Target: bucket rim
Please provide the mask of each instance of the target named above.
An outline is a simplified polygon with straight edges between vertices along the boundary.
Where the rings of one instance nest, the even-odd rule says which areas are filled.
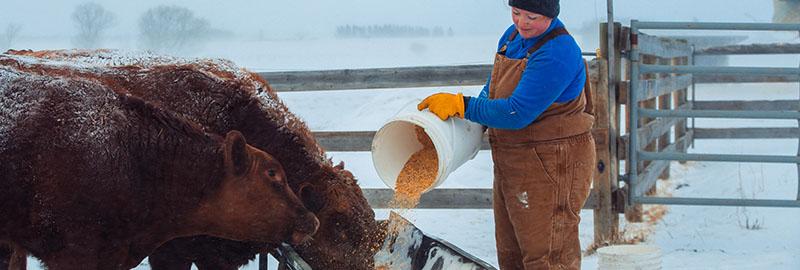
[[[421,193],[426,193],[441,184],[446,177],[445,174],[447,174],[445,161],[449,155],[446,148],[450,148],[446,141],[438,137],[445,136],[430,136],[434,129],[425,127],[432,122],[428,121],[423,121],[419,119],[429,120],[417,115],[398,115],[385,123],[376,133],[372,141],[371,145],[373,161],[373,165],[378,173],[379,178],[389,187],[393,189],[396,188],[396,180],[394,180],[394,184],[390,185],[382,176],[383,175],[377,167],[377,163],[374,162],[376,156],[375,153],[377,139],[386,132],[385,130],[395,122],[402,122],[421,127],[426,134],[431,140],[436,151],[437,155],[437,177],[429,187]]]

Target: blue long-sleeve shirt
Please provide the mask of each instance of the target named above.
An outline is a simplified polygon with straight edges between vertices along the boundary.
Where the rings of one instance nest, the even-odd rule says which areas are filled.
[[[519,83],[510,97],[497,99],[489,99],[489,87],[491,80],[491,76],[478,97],[469,97],[464,118],[492,128],[509,129],[522,129],[529,125],[554,102],[562,103],[573,100],[581,94],[586,79],[585,68],[580,49],[573,37],[566,35],[561,35],[546,43],[529,57]],[[515,39],[508,43],[506,57],[513,59],[521,59],[525,57],[529,48],[534,46],[536,42],[556,28],[565,26],[557,17],[552,22],[549,28],[541,35],[527,39],[517,35]],[[515,27],[511,25],[501,37],[498,46],[498,51],[506,42],[509,35],[514,31]]]

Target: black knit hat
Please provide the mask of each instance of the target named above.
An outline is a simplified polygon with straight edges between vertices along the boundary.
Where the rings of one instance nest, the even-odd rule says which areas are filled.
[[[557,17],[560,11],[559,0],[509,0],[509,6],[519,8],[528,11],[543,15],[548,17],[553,18]]]

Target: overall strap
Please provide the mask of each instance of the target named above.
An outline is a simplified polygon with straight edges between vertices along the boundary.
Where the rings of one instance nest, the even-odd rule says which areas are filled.
[[[561,35],[569,35],[569,33],[564,27],[560,27],[554,29],[549,33],[543,37],[535,44],[528,51],[526,58],[529,58],[531,54],[532,54],[539,49],[546,43],[551,40]],[[518,34],[518,30],[514,28],[514,30],[508,37],[504,45],[499,49],[498,54],[505,55],[509,43],[515,39]]]
[[[549,41],[561,35],[569,35],[569,32],[563,27],[553,29],[550,33],[540,39],[536,44],[529,49],[526,58],[529,58],[532,54],[543,46]]]
[[[517,36],[519,30],[515,29],[514,30],[508,37],[505,43],[500,49],[498,52],[499,54],[504,55],[505,55],[509,43]]]

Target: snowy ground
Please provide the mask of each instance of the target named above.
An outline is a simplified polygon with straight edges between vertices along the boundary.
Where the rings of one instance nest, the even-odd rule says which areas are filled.
[[[681,206],[669,206],[664,217],[652,225],[622,224],[628,230],[649,232],[645,243],[659,246],[663,253],[663,269],[800,269],[800,209]],[[327,41],[264,41],[235,44],[216,44],[203,51],[200,55],[229,58],[240,65],[259,71],[286,70],[303,70],[432,65],[478,64],[491,62],[496,37],[459,37],[444,39],[379,39],[370,41],[370,46],[351,40]],[[375,130],[403,106],[434,92],[446,91],[476,94],[479,87],[462,87],[341,91],[280,94],[291,110],[306,120],[313,131]],[[684,165],[673,163],[670,180],[659,183],[663,190],[675,196],[686,197],[780,199],[795,199],[798,185],[795,165],[690,162]],[[413,210],[404,215],[424,231],[453,243],[474,255],[496,266],[492,212],[488,210]],[[749,84],[741,86],[722,85],[698,87],[699,100],[724,99],[797,99],[799,88],[797,84]],[[690,151],[697,153],[736,153],[782,155],[796,155],[798,140],[698,140]],[[482,151],[475,159],[466,163],[453,174],[443,187],[490,188],[492,163],[489,152]],[[330,156],[336,161],[343,160],[365,188],[384,188],[374,171],[369,153],[331,152]],[[797,126],[796,121],[729,121],[698,119],[697,127],[746,126]],[[582,247],[589,246],[593,236],[592,211],[582,211],[580,224]],[[18,48],[51,49],[70,47],[66,41],[62,47],[51,42],[44,44],[32,41]],[[594,255],[583,258],[583,269],[597,269],[598,257]],[[797,57],[776,59],[785,66],[797,66]],[[378,218],[388,217],[388,211],[376,210]],[[257,269],[257,263],[252,263],[244,269]],[[31,270],[39,264],[31,259]],[[149,269],[144,262],[138,269]],[[747,228],[746,224],[755,224],[757,228]]]

